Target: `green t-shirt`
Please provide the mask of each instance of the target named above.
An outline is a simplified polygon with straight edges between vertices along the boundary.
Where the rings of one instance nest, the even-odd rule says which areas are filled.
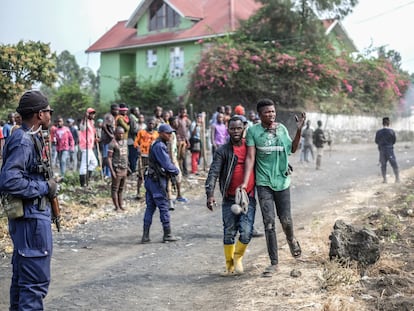
[[[288,188],[290,184],[290,177],[285,175],[288,169],[288,157],[291,153],[292,142],[287,129],[283,124],[277,123],[276,131],[273,133],[265,128],[259,123],[248,128],[246,139],[247,146],[256,146],[256,160],[255,164],[256,176],[256,185],[261,186],[268,186],[275,191],[280,191]]]

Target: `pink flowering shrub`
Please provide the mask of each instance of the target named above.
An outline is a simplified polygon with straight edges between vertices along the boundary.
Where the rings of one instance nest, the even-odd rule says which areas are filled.
[[[375,108],[386,108],[399,100],[404,93],[408,85],[408,79],[394,70],[390,62],[375,60],[361,60],[357,62],[345,56],[338,57],[328,48],[316,55],[306,51],[288,51],[277,45],[269,43],[259,47],[255,44],[249,43],[237,43],[231,41],[215,45],[205,51],[193,73],[189,88],[191,101],[207,105],[214,103],[236,101],[248,103],[254,102],[261,97],[269,97],[280,103],[282,107],[289,108],[304,107],[306,102],[320,102],[327,99],[331,102],[336,98],[342,98],[341,103],[348,102],[350,107],[338,107],[338,111],[344,112],[353,110],[370,111]]]

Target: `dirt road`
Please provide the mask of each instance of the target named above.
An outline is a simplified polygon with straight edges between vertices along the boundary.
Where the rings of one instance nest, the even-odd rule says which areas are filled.
[[[187,192],[190,202],[184,204],[178,203],[176,209],[172,214],[172,228],[174,233],[183,239],[175,243],[162,243],[162,231],[157,213],[151,230],[152,244],[139,244],[142,231],[143,210],[133,205],[126,214],[115,214],[107,219],[87,223],[73,232],[54,233],[55,244],[52,265],[52,282],[45,304],[46,310],[299,310],[298,305],[294,305],[301,296],[312,297],[312,304],[302,300],[301,310],[322,310],[322,302],[317,288],[313,288],[305,273],[294,279],[288,274],[294,268],[304,271],[313,268],[313,257],[317,252],[314,245],[308,245],[305,240],[316,220],[333,213],[335,205],[341,204],[342,197],[352,194],[353,189],[363,189],[372,184],[380,184],[382,180],[379,174],[378,153],[375,144],[337,146],[331,151],[326,150],[321,171],[315,171],[313,164],[299,164],[299,154],[292,156],[291,161],[294,167],[291,192],[295,229],[303,250],[303,261],[296,262],[291,258],[278,222],[280,250],[281,271],[271,279],[260,278],[261,271],[269,263],[264,238],[254,238],[245,256],[244,263],[246,273],[241,276],[226,278],[218,276],[224,267],[222,239],[221,208],[211,212],[205,208],[204,181],[196,179],[191,180],[192,190]],[[8,290],[11,274],[10,257],[0,259],[0,311],[8,308]],[[414,162],[411,143],[400,143],[396,149],[397,158],[402,171],[411,167]],[[332,226],[332,222],[329,228],[322,228],[319,238],[325,246],[329,242],[327,233]],[[256,216],[256,226],[263,231],[261,216],[259,210]],[[392,171],[389,167],[389,180],[393,181]],[[389,190],[395,185],[389,183]],[[328,257],[327,253],[318,255]],[[278,302],[283,301],[283,308]]]

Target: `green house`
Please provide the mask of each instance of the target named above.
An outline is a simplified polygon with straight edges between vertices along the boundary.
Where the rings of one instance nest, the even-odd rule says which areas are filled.
[[[227,35],[237,29],[240,20],[246,20],[260,8],[261,4],[255,0],[142,0],[128,20],[119,22],[87,49],[86,53],[100,53],[100,101],[103,105],[107,105],[116,99],[116,93],[122,79],[129,76],[135,76],[138,81],[151,79],[156,82],[166,73],[171,77],[177,96],[185,96],[189,79],[195,65],[198,61],[202,50],[207,47],[206,39],[214,37]],[[340,23],[334,20],[323,20],[328,35],[338,50],[357,51]]]
[[[193,67],[198,60],[201,52],[205,45],[203,41],[209,38],[228,34],[236,29],[240,20],[246,20],[261,6],[254,0],[142,0],[136,9],[128,20],[119,22],[85,51],[89,53],[100,53],[100,102],[105,105],[116,99],[116,92],[123,77],[136,76],[138,81],[144,79],[159,80],[166,71],[172,79],[177,96],[185,95],[187,86]]]

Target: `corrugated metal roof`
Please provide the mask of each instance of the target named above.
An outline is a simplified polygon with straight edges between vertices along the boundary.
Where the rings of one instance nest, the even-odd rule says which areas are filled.
[[[254,0],[169,0],[165,3],[170,3],[172,7],[180,12],[183,16],[201,19],[188,29],[171,32],[153,33],[143,36],[136,36],[136,28],[127,28],[126,25],[138,20],[143,13],[142,8],[147,7],[151,1],[143,1],[128,21],[120,21],[86,50],[87,53],[94,52],[99,52],[124,49],[150,45],[165,44],[165,42],[169,42],[195,40],[205,37],[222,34],[236,29],[239,24],[238,21],[247,19],[262,5]]]

